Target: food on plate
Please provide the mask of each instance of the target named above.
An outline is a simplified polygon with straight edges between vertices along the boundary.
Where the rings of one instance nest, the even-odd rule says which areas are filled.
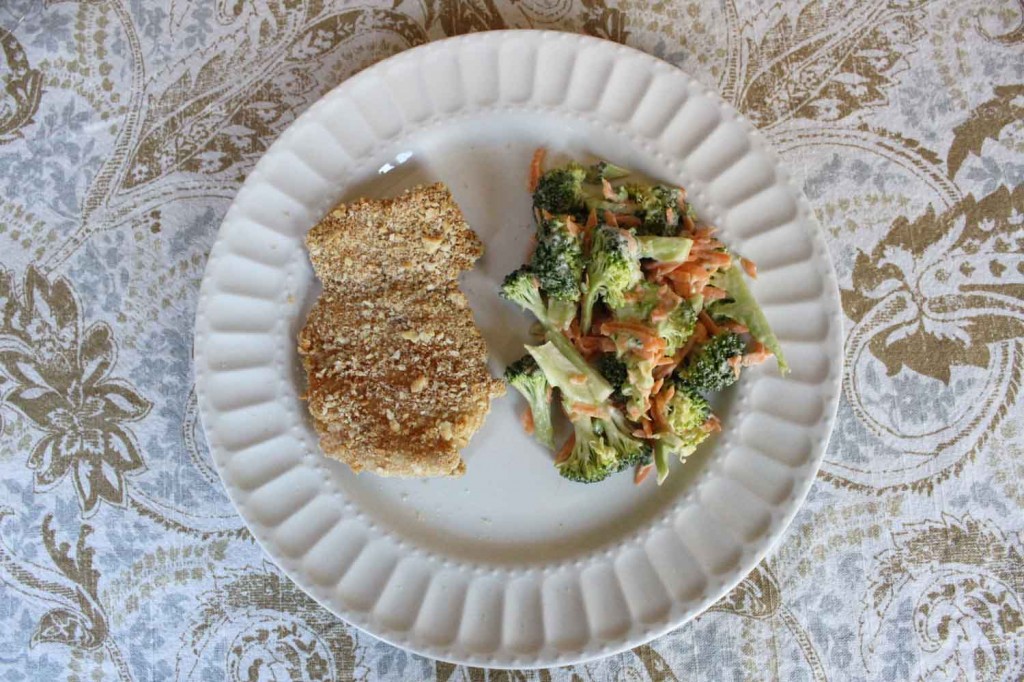
[[[682,188],[640,182],[630,171],[604,161],[587,167],[573,161],[544,172],[545,151],[538,150],[529,169],[536,229],[535,244],[526,264],[505,277],[499,295],[531,313],[538,321],[544,342],[526,346],[526,355],[508,367],[504,379],[525,397],[524,426],[544,445],[555,450],[552,403],[557,403],[571,422],[571,435],[557,450],[555,464],[562,477],[584,483],[597,482],[626,469],[634,469],[638,484],[654,469],[660,485],[668,475],[672,458],[684,461],[712,433],[722,429],[707,397],[735,383],[742,369],[775,357],[781,373],[789,372],[778,342],[744,279],[756,277],[756,264],[732,251],[715,237],[715,228],[698,222]]]
[[[492,398],[504,393],[504,383],[491,377],[486,366],[487,350],[456,279],[482,255],[482,248],[444,184],[415,188],[393,199],[357,201],[335,207],[305,238],[311,262],[323,289],[299,335],[298,348],[308,378],[307,401],[325,454],[346,463],[355,471],[368,471],[384,476],[424,477],[461,475],[466,469],[459,453],[485,419]]]

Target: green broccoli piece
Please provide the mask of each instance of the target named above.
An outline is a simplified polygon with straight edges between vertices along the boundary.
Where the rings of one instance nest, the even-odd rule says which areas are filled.
[[[653,449],[649,444],[632,436],[631,430],[619,410],[612,409],[610,420],[601,420],[606,437],[619,454],[619,471],[641,465],[651,464],[653,456]]]
[[[572,420],[575,438],[573,449],[569,457],[557,465],[559,472],[563,477],[579,482],[590,483],[599,481],[615,473],[635,465],[649,462],[652,456],[650,445],[633,437],[621,415],[614,413],[607,419],[578,415]]]
[[[734,265],[726,270],[717,272],[711,277],[711,284],[727,291],[728,298],[712,302],[708,307],[708,311],[715,319],[724,317],[735,320],[747,327],[754,338],[762,343],[775,355],[780,373],[784,375],[790,371],[783,354],[781,347],[763,312],[745,283],[741,268]]]
[[[616,451],[595,429],[595,420],[587,416],[580,416],[572,421],[574,432],[574,443],[570,455],[556,465],[560,475],[575,482],[584,483],[594,483],[605,479],[619,470],[619,459]]]
[[[625,400],[621,390],[626,383],[628,375],[625,363],[613,354],[604,354],[597,361],[597,369],[613,388],[612,398]]]
[[[526,400],[532,415],[534,427],[534,435],[538,441],[549,448],[554,448],[554,439],[550,403],[550,385],[545,375],[531,355],[527,354],[517,361],[508,366],[504,374],[505,381],[519,392]]]
[[[682,302],[670,311],[667,317],[656,322],[651,321],[651,315],[660,302],[659,291],[660,287],[645,280],[635,287],[630,301],[612,311],[616,320],[639,321],[652,326],[666,343],[666,354],[671,355],[684,345],[692,334],[697,321],[697,311],[686,302]]]
[[[559,389],[565,399],[570,402],[591,405],[601,405],[609,398],[613,391],[612,387],[595,368],[589,365],[561,333],[555,332],[547,343],[539,346],[526,346],[526,349],[546,376],[551,385]],[[564,347],[556,342],[559,337],[564,341]],[[579,376],[583,376],[586,381],[573,380]]]
[[[589,333],[592,320],[594,306],[601,296],[612,308],[622,306],[625,302],[623,294],[642,280],[643,276],[638,259],[636,242],[627,232],[602,224],[593,233],[590,256],[587,265],[587,276],[585,292],[582,304],[581,326],[584,333]]]
[[[576,402],[601,403],[611,395],[613,389],[594,368],[586,361],[575,347],[565,336],[543,301],[536,276],[526,267],[522,267],[506,276],[500,291],[500,296],[519,305],[533,314],[545,329],[548,343],[538,348],[527,348],[547,375],[549,382],[564,391],[577,392],[589,391],[592,396],[575,398]],[[583,386],[568,381],[568,375],[581,374],[588,378]],[[546,367],[537,352],[543,353],[551,367]],[[562,367],[564,377],[553,373],[555,367]]]
[[[666,263],[682,263],[688,257],[693,241],[685,237],[668,237],[644,235],[637,237],[640,257]]]
[[[563,218],[552,218],[548,220],[543,220],[539,226],[537,247],[530,261],[530,269],[538,279],[541,290],[551,299],[571,303],[578,301],[581,295],[581,284],[584,267],[581,240],[579,236],[572,234]]]
[[[717,335],[701,347],[694,357],[690,359],[680,376],[686,384],[702,392],[718,391],[733,384],[738,377],[736,372],[729,362],[731,358],[741,355],[745,350],[746,345],[742,337],[732,332],[724,332]]]
[[[540,292],[539,281],[535,274],[528,267],[523,266],[506,276],[498,294],[503,298],[517,304],[531,313],[544,324],[548,318],[548,312]]]
[[[670,456],[675,456],[681,461],[694,452],[699,444],[706,440],[709,434],[703,427],[711,414],[710,406],[705,398],[689,385],[677,381],[675,394],[665,407],[665,418],[671,432],[657,435],[659,439],[655,447],[654,456],[659,485],[667,478]]]
[[[675,381],[676,389],[672,399],[665,406],[664,416],[672,432],[678,436],[682,437],[686,434],[699,430],[703,432],[703,426],[711,415],[710,403],[696,390],[680,381]]]
[[[632,353],[627,353],[622,358],[627,370],[627,380],[620,391],[626,400],[626,412],[635,417],[646,411],[647,401],[651,394],[655,383],[653,375],[654,365],[651,360],[643,359]]]
[[[593,183],[600,183],[601,180],[617,180],[631,175],[631,171],[607,162],[602,161],[590,167],[587,177],[587,181]]]
[[[695,328],[698,314],[687,302],[682,302],[671,311],[665,319],[654,324],[660,336],[666,343],[665,355],[673,355],[687,343]]]
[[[658,185],[651,186],[643,185],[635,185],[627,187],[629,198],[638,205],[638,216],[643,222],[640,234],[670,237],[678,236],[682,217],[680,209],[681,191],[677,188]]]
[[[571,162],[562,167],[553,169],[541,175],[533,195],[533,204],[536,209],[555,215],[577,214],[585,208],[585,197],[583,185],[587,177],[587,170],[575,162]]]

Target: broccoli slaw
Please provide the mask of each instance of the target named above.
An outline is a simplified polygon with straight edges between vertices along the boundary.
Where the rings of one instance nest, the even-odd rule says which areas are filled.
[[[756,264],[734,253],[715,237],[715,228],[698,222],[682,188],[637,182],[630,171],[603,161],[587,166],[572,162],[544,171],[545,149],[534,153],[529,180],[536,229],[535,244],[526,264],[506,277],[499,294],[532,314],[539,321],[544,343],[525,346],[526,354],[506,369],[505,380],[525,398],[524,426],[546,447],[555,450],[552,410],[555,398],[571,423],[572,435],[556,450],[555,465],[560,474],[571,481],[595,483],[625,469],[634,469],[637,484],[655,469],[659,485],[668,477],[671,459],[685,460],[712,433],[722,428],[706,397],[733,384],[743,369],[775,356],[781,373],[789,372],[777,340],[744,279],[756,277]]]

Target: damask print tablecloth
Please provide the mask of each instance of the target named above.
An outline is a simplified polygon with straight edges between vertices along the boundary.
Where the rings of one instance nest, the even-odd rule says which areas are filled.
[[[1024,679],[1024,424],[1019,393],[1024,361],[1024,6],[1013,0],[663,0],[394,0],[360,3],[319,0],[89,0],[7,0],[0,5],[0,617],[0,680],[507,680],[949,680]],[[826,232],[840,280],[846,329],[845,377],[837,427],[809,500],[775,550],[739,587],[694,622],[632,652],[569,668],[523,672],[470,670],[407,654],[345,625],[317,606],[263,557],[220,488],[197,419],[190,360],[196,294],[209,247],[232,196],[259,156],[296,116],[335,84],[375,61],[423,42],[458,33],[508,27],[581,31],[635,46],[670,61],[721,93],[756,123],[802,184]]]

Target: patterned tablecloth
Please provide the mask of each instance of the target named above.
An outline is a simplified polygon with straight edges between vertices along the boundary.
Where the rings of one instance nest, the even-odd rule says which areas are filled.
[[[397,0],[360,4],[307,0],[49,0],[3,0],[0,17],[0,680],[556,679],[1019,680],[1024,676],[1024,416],[1018,395],[1024,360],[1024,6],[1013,0],[660,0]],[[262,152],[299,113],[341,80],[385,56],[445,35],[503,27],[541,27],[586,32],[633,45],[665,59],[718,90],[758,125],[801,182],[826,231],[839,276],[846,329],[846,371],[838,424],[811,496],[775,551],[733,592],[692,623],[628,653],[576,667],[523,673],[459,668],[405,653],[342,624],[299,591],[263,555],[244,529],[210,464],[197,416],[190,362],[194,308],[207,252],[233,194]]]

